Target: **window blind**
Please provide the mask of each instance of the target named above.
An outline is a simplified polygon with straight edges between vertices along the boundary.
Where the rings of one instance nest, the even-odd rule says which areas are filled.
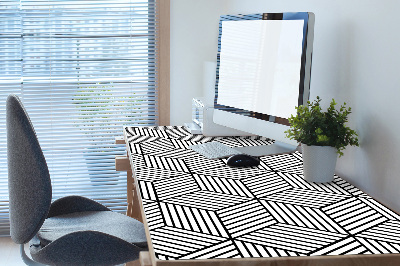
[[[115,171],[114,159],[116,155],[125,155],[125,147],[114,144],[116,136],[122,136],[122,125],[154,125],[158,124],[157,101],[157,33],[156,5],[154,1],[110,0],[83,1],[79,0],[12,0],[0,2],[0,106],[1,110],[0,127],[0,234],[5,235],[9,234],[5,117],[5,101],[8,93],[15,93],[21,98],[32,120],[49,167],[53,189],[53,200],[68,195],[79,195],[88,197],[98,201],[116,211],[126,211],[126,173]]]

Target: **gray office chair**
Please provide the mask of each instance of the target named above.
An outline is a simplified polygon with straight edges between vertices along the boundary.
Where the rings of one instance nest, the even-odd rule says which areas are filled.
[[[52,192],[51,181],[47,165],[30,119],[18,97],[14,95],[10,95],[7,100],[7,140],[10,213],[11,237],[14,242],[21,245],[21,255],[25,263],[29,265],[42,265],[41,263],[52,265],[108,265],[119,264],[137,259],[140,251],[147,250],[146,236],[143,224],[132,218],[111,211],[106,207],[92,200],[78,196],[70,196],[58,199],[51,204]],[[30,252],[34,261],[27,257],[24,250],[24,244],[30,241]]]

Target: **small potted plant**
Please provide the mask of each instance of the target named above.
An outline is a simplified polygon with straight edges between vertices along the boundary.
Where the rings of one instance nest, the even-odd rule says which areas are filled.
[[[328,182],[333,181],[337,158],[343,155],[343,151],[347,145],[359,146],[357,135],[355,131],[345,125],[348,120],[348,116],[351,112],[351,107],[346,108],[346,102],[341,106],[339,110],[335,110],[336,103],[333,98],[326,112],[323,112],[320,105],[321,100],[318,96],[314,102],[308,102],[308,106],[302,106],[296,107],[297,115],[289,117],[290,129],[285,132],[287,137],[295,140],[301,143],[303,156],[303,160],[304,178],[310,182]]]

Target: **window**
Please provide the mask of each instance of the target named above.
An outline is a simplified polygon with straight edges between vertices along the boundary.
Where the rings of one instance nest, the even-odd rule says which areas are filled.
[[[116,172],[114,165],[115,155],[125,155],[125,147],[114,144],[116,136],[122,136],[122,125],[155,125],[159,124],[158,111],[159,55],[157,3],[155,0],[98,0],[94,1],[66,0],[37,1],[33,0],[8,0],[0,3],[0,207],[0,235],[7,235],[9,231],[5,119],[5,101],[8,94],[15,93],[21,98],[32,120],[49,167],[53,188],[53,199],[72,194],[85,196],[96,200],[117,211],[126,211],[126,173]]]

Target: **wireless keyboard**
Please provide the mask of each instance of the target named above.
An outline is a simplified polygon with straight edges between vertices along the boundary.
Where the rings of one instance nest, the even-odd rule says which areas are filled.
[[[189,148],[206,157],[206,158],[213,159],[228,157],[232,155],[238,154],[242,154],[242,153],[219,142],[213,141],[215,142],[210,142],[201,144],[193,145],[189,146]]]

